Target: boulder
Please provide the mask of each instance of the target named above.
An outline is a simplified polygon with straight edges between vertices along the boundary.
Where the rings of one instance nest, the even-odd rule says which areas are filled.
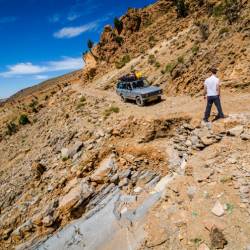
[[[229,130],[228,129],[228,134],[231,136],[239,137],[243,132],[244,128],[242,125],[239,125],[235,127]]]
[[[85,201],[90,197],[91,197],[94,192],[92,188],[87,183],[83,181],[69,191],[69,193],[64,196],[60,198],[59,202],[59,206],[58,208],[61,213],[65,214],[72,211],[72,210],[77,208],[78,207]]]
[[[196,168],[193,174],[194,178],[197,182],[201,182],[206,180],[210,178],[211,174],[212,176],[214,172],[214,170],[210,168],[200,167],[202,168]]]
[[[220,202],[218,201],[216,201],[216,202],[212,210],[211,210],[213,214],[219,217],[223,216],[225,211],[224,210],[224,209]]]
[[[33,162],[31,168],[31,169],[33,175],[36,179],[40,179],[40,178],[46,170],[46,167],[40,163],[38,162]]]
[[[203,243],[199,245],[198,250],[210,250],[210,248],[204,243]]]
[[[76,141],[74,145],[69,148],[62,148],[61,151],[61,157],[64,159],[72,158],[73,159],[76,154],[81,150],[84,145],[83,142],[79,141]]]
[[[55,222],[54,218],[50,215],[47,215],[49,216],[44,217],[42,221],[42,224],[46,227],[51,227],[54,223]]]
[[[95,172],[90,176],[91,181],[101,184],[107,182],[109,178],[109,175],[116,170],[116,165],[113,159],[113,155],[111,155],[109,156],[101,162],[99,166]]]
[[[241,137],[242,140],[250,140],[250,133],[243,132],[240,137]]]

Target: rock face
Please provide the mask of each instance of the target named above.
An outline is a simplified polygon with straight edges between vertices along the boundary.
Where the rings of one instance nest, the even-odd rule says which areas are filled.
[[[46,167],[40,163],[38,162],[33,162],[31,168],[31,170],[33,174],[36,179],[40,179],[40,178],[46,170]]]
[[[62,148],[61,151],[61,155],[63,159],[74,158],[75,155],[81,150],[83,146],[83,142],[79,141],[77,141],[76,143],[69,148]]]
[[[240,126],[237,126],[233,128],[228,131],[229,135],[239,137],[242,133],[244,129],[242,125],[238,125]]]
[[[93,190],[86,182],[82,182],[80,183],[69,191],[69,193],[64,196],[60,198],[59,202],[59,206],[58,208],[60,212],[60,213],[65,214],[71,213],[78,210],[77,209],[81,206],[83,206],[84,202],[89,198],[90,198],[94,191]]]
[[[115,162],[112,155],[108,157],[101,162],[99,168],[90,176],[91,180],[97,183],[103,183],[107,182],[108,178],[109,178],[110,174],[116,170],[116,167]]]

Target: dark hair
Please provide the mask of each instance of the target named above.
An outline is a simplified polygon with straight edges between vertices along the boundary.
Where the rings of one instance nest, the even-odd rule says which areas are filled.
[[[216,74],[218,70],[214,67],[213,67],[209,70],[214,74]]]

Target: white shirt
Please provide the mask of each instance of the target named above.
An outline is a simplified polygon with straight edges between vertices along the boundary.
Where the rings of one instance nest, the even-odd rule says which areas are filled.
[[[205,83],[205,85],[207,88],[207,96],[216,96],[218,95],[217,86],[218,86],[220,82],[218,78],[214,75],[212,75],[212,76],[206,79],[204,85]]]

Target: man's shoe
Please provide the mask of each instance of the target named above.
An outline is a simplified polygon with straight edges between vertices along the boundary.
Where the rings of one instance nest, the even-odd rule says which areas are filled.
[[[209,122],[208,119],[203,119],[203,122],[208,123]]]
[[[228,117],[229,116],[222,115],[224,116],[217,116],[212,120],[215,121],[220,119],[224,119]]]

